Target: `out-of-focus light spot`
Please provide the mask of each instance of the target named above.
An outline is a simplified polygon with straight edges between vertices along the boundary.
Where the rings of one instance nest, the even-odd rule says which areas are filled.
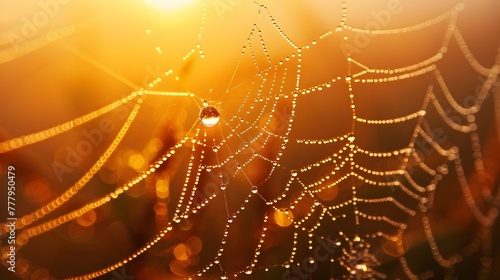
[[[120,172],[117,170],[113,170],[106,168],[102,168],[98,173],[101,180],[106,183],[110,184],[114,184],[119,180],[120,176]]]
[[[96,214],[96,218],[95,223],[100,222],[107,219],[110,216],[111,212],[111,208],[112,208],[110,204],[106,204],[94,209],[94,210]]]
[[[191,229],[193,226],[193,222],[190,221],[190,219],[184,219],[180,222],[182,223],[179,223],[178,227],[182,230],[186,231]]]
[[[49,202],[52,198],[52,192],[50,188],[46,182],[41,179],[37,178],[29,181],[26,185],[24,192],[28,201],[38,206],[42,206]]]
[[[163,10],[173,10],[181,8],[186,6],[190,4],[194,0],[145,0],[145,2],[154,7]]]
[[[24,279],[24,274],[27,274],[30,264],[29,263],[26,259],[22,258],[17,260],[16,261],[16,266],[15,271],[16,269],[16,274]],[[30,278],[33,279],[39,279],[37,278]],[[25,275],[27,276],[29,275]]]
[[[182,260],[183,261],[188,259],[189,257],[188,249],[185,244],[181,243],[182,244],[178,244],[174,249],[174,255],[178,260]]]
[[[166,204],[162,202],[157,202],[154,206],[153,208],[156,214],[159,215],[163,216],[167,214],[168,212],[168,210]]]
[[[202,247],[202,242],[200,238],[196,236],[191,236],[193,237],[189,237],[186,241],[186,245],[188,246],[188,250],[189,254],[194,255],[198,254],[201,251]]]
[[[169,195],[169,180],[163,179],[159,180],[158,179],[156,186],[156,193],[158,198],[164,199],[168,197]]]
[[[69,236],[75,241],[81,243],[87,242],[89,240],[94,236],[95,229],[93,225],[91,225],[87,227],[82,227],[79,223],[75,222],[72,222],[68,224],[68,236]]]
[[[170,268],[171,272],[178,276],[184,277],[189,275],[188,269],[187,269],[190,263],[187,261],[189,260],[183,261],[176,259],[171,262],[169,266],[170,266]]]
[[[368,266],[364,263],[359,263],[355,265],[356,270],[362,272],[360,271],[365,272],[368,270]]]
[[[157,138],[155,138],[150,141],[149,142],[143,150],[143,154],[146,159],[151,159],[155,156],[156,156],[158,151],[163,147],[163,144],[161,140]]]
[[[411,245],[411,237],[409,234],[408,236],[404,236],[403,239],[399,237],[394,237],[393,240],[387,240],[382,246],[383,251],[389,255],[395,257],[399,257],[405,254],[405,253]]]
[[[197,266],[200,262],[200,256],[198,255],[190,255],[189,260],[191,266]]]
[[[93,209],[89,211],[81,216],[76,218],[77,223],[81,225],[82,226],[87,227],[95,223],[96,219],[97,216],[95,211]]]
[[[138,184],[133,187],[129,188],[125,191],[127,195],[134,198],[138,198],[144,196],[146,192],[146,188],[145,188],[144,184]]]
[[[128,165],[137,171],[142,171],[145,169],[146,163],[143,156],[141,154],[137,153],[133,153],[128,157],[127,161]]]
[[[322,200],[326,201],[330,201],[336,198],[338,194],[338,188],[337,186],[333,186],[329,188],[327,188],[318,193],[317,196]]]
[[[46,280],[50,279],[50,275],[47,269],[42,268],[38,268],[32,273],[31,278],[32,279],[41,279],[39,280],[45,279],[43,280],[48,279]],[[17,268],[16,269],[17,271]]]
[[[293,220],[294,217],[292,212],[287,209],[278,209],[280,210],[275,210],[274,215],[274,220],[276,224],[282,227],[286,227],[292,224]]]
[[[160,277],[159,278],[159,273],[155,267],[147,266],[145,266],[141,268],[137,274],[137,279],[164,279]]]
[[[122,157],[123,156],[117,156],[113,157],[110,157],[106,162],[104,166],[105,166],[105,168],[112,170],[117,170],[123,168],[124,163]]]
[[[314,201],[312,198],[308,197],[305,197],[299,201],[293,208],[295,217],[300,218],[298,217],[303,217],[309,213],[311,207],[314,203]],[[298,194],[294,197],[298,197],[300,195]]]

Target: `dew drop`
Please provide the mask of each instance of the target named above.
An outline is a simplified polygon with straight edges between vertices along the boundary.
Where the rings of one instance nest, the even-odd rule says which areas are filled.
[[[220,187],[221,190],[225,190],[226,188],[226,184],[222,184]]]
[[[355,138],[354,134],[350,133],[347,138],[348,141],[352,143],[355,139]]]
[[[256,186],[252,186],[251,191],[251,192],[255,194],[256,193],[258,192],[258,187]]]
[[[212,127],[216,125],[219,122],[220,118],[220,114],[216,107],[210,106],[206,106],[201,109],[201,110],[199,114],[199,117],[203,125],[207,127]]]
[[[252,274],[252,269],[249,267],[247,267],[245,271],[245,274],[249,275]]]

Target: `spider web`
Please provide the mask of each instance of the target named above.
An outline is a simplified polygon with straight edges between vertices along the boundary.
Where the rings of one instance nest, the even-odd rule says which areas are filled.
[[[300,38],[293,31],[293,25],[276,3],[253,3],[248,5],[246,33],[240,50],[231,54],[235,59],[225,76],[215,83],[202,78],[208,65],[217,65],[220,54],[208,28],[210,2],[203,2],[200,28],[194,48],[181,58],[187,67],[170,70],[128,95],[95,111],[46,130],[0,142],[0,153],[8,153],[88,124],[123,107],[130,108],[119,132],[82,177],[47,204],[19,218],[17,240],[19,253],[37,249],[29,244],[40,235],[50,234],[60,227],[118,201],[136,187],[153,191],[156,227],[154,236],[111,265],[68,276],[83,279],[102,276],[139,259],[166,258],[170,264],[165,274],[171,277],[216,278],[349,279],[438,278],[460,275],[473,266],[471,277],[487,278],[493,269],[495,225],[500,199],[498,184],[498,130],[498,95],[495,88],[500,70],[500,49],[489,50],[491,55],[481,59],[470,49],[462,30],[461,14],[468,11],[463,3],[452,3],[435,13],[420,13],[417,21],[402,21],[401,26],[391,22],[367,25],[354,15],[366,13],[367,8],[348,2],[320,4],[330,8],[315,12],[328,18],[328,25],[305,28],[306,38]],[[100,174],[119,151],[141,113],[166,99],[176,100],[175,106],[168,108],[161,131],[149,144],[159,146],[131,179],[115,185],[114,190],[55,217],[49,217],[85,189],[95,187],[94,176]],[[204,125],[199,112],[212,106],[221,114],[217,124],[210,127]],[[17,262],[24,264],[23,277],[33,272],[35,266],[26,258]],[[193,235],[204,246],[196,253],[190,239]],[[186,113],[183,129],[173,120]],[[370,44],[364,49],[355,44],[363,39]],[[168,254],[171,250],[183,251],[183,256]],[[86,56],[75,49],[70,49],[75,55]],[[147,29],[146,34],[155,33],[156,29]],[[155,52],[165,52],[160,45]],[[2,233],[9,232],[4,223]],[[403,9],[402,16],[411,11]]]

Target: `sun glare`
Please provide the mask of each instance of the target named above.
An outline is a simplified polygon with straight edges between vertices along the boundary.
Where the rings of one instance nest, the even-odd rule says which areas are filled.
[[[154,7],[164,10],[175,10],[187,6],[195,0],[145,0],[145,2]]]

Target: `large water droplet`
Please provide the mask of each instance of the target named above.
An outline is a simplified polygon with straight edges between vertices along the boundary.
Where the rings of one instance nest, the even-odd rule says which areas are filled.
[[[220,114],[217,108],[216,108],[212,106],[207,106],[202,108],[200,112],[199,117],[203,125],[207,126],[205,127],[210,127],[214,126],[219,122],[220,118]]]
[[[255,194],[256,193],[258,192],[258,187],[256,186],[252,186],[251,191],[251,192]]]
[[[353,141],[354,143],[355,138],[354,134],[350,133],[349,133],[347,137],[348,141],[352,143]]]

